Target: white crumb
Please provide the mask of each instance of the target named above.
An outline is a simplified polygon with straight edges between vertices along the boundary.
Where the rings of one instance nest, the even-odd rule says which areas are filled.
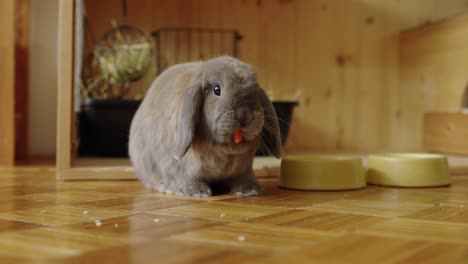
[[[118,228],[118,224],[114,224],[114,228]]]
[[[245,236],[239,236],[238,239],[240,241],[245,241]]]
[[[98,227],[102,226],[102,222],[99,220],[94,220],[96,226]]]
[[[44,210],[43,210],[39,212],[41,213],[39,214],[46,214],[48,212]]]
[[[160,220],[161,219],[156,219],[158,218],[154,219],[154,223],[158,223]]]
[[[224,218],[224,217],[226,214],[225,213],[221,213],[220,216],[220,218]]]
[[[83,211],[83,214],[88,214],[88,211]]]

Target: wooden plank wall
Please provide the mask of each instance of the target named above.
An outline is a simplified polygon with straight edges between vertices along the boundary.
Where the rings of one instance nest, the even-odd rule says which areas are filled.
[[[121,1],[117,0],[85,1],[91,29],[97,37],[109,29],[112,18],[135,25],[147,32],[163,27],[206,27],[237,28],[244,36],[240,48],[240,58],[254,65],[258,70],[261,86],[274,92],[276,98],[292,98],[299,90],[302,94],[300,104],[295,113],[287,150],[313,149],[319,151],[343,150],[348,151],[362,151],[392,149],[407,149],[406,145],[400,143],[406,122],[403,103],[407,103],[398,90],[399,5],[397,1],[354,0],[350,1],[302,0],[194,0],[190,1],[176,0],[150,0],[128,1],[128,18],[121,20]]]
[[[468,82],[468,47],[467,43],[468,37],[468,15],[464,15],[432,25],[402,33],[400,45],[401,52],[400,56],[401,64],[400,84],[402,93],[401,98],[407,102],[404,111],[408,114],[404,117],[407,131],[412,131],[417,133],[407,133],[407,137],[403,143],[421,147],[423,131],[423,112],[451,112],[460,110],[463,92]]]
[[[397,20],[392,15],[393,6],[388,2],[380,1],[381,5],[373,5],[373,1],[301,1],[297,7],[298,13],[297,36],[297,85],[303,92],[302,108],[298,111],[295,134],[299,136],[297,141],[301,145],[320,150],[334,150],[363,151],[390,148],[394,136],[392,128],[398,117],[393,114],[396,110],[393,93],[397,86],[397,54],[398,29]]]
[[[14,0],[0,1],[0,71],[0,165],[10,165],[14,164],[15,158],[15,123],[14,114],[15,108],[14,101],[15,91],[14,93],[15,63],[15,56],[14,52],[15,48],[15,23]]]

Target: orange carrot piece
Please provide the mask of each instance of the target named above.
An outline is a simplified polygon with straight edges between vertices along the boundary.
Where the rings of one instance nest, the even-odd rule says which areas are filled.
[[[239,144],[243,139],[243,131],[240,129],[236,129],[238,130],[234,131],[233,140],[236,144]]]

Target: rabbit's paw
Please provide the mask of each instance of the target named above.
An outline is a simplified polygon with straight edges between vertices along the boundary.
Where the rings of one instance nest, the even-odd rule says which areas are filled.
[[[262,194],[263,192],[262,187],[256,182],[252,183],[250,183],[243,185],[235,186],[235,187],[231,189],[231,194],[233,194],[237,196],[257,196]]]
[[[203,182],[196,181],[198,182],[193,182],[187,183],[184,187],[180,188],[178,192],[175,193],[177,194],[186,196],[203,197],[208,197],[212,195],[212,192],[208,184],[207,184]]]

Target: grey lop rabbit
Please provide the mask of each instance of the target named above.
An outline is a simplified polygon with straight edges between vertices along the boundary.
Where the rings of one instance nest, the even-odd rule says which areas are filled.
[[[280,158],[283,152],[277,117],[271,102],[264,91],[257,82],[256,72],[253,67],[236,59],[225,56],[202,62],[194,62],[179,64],[169,68],[156,78],[135,115],[131,125],[129,140],[129,154],[137,175],[146,187],[154,189],[164,193],[204,197],[212,195],[212,184],[221,182],[233,194],[242,196],[261,195],[262,189],[254,175],[252,167],[256,150],[260,143],[264,144],[275,157]]]

